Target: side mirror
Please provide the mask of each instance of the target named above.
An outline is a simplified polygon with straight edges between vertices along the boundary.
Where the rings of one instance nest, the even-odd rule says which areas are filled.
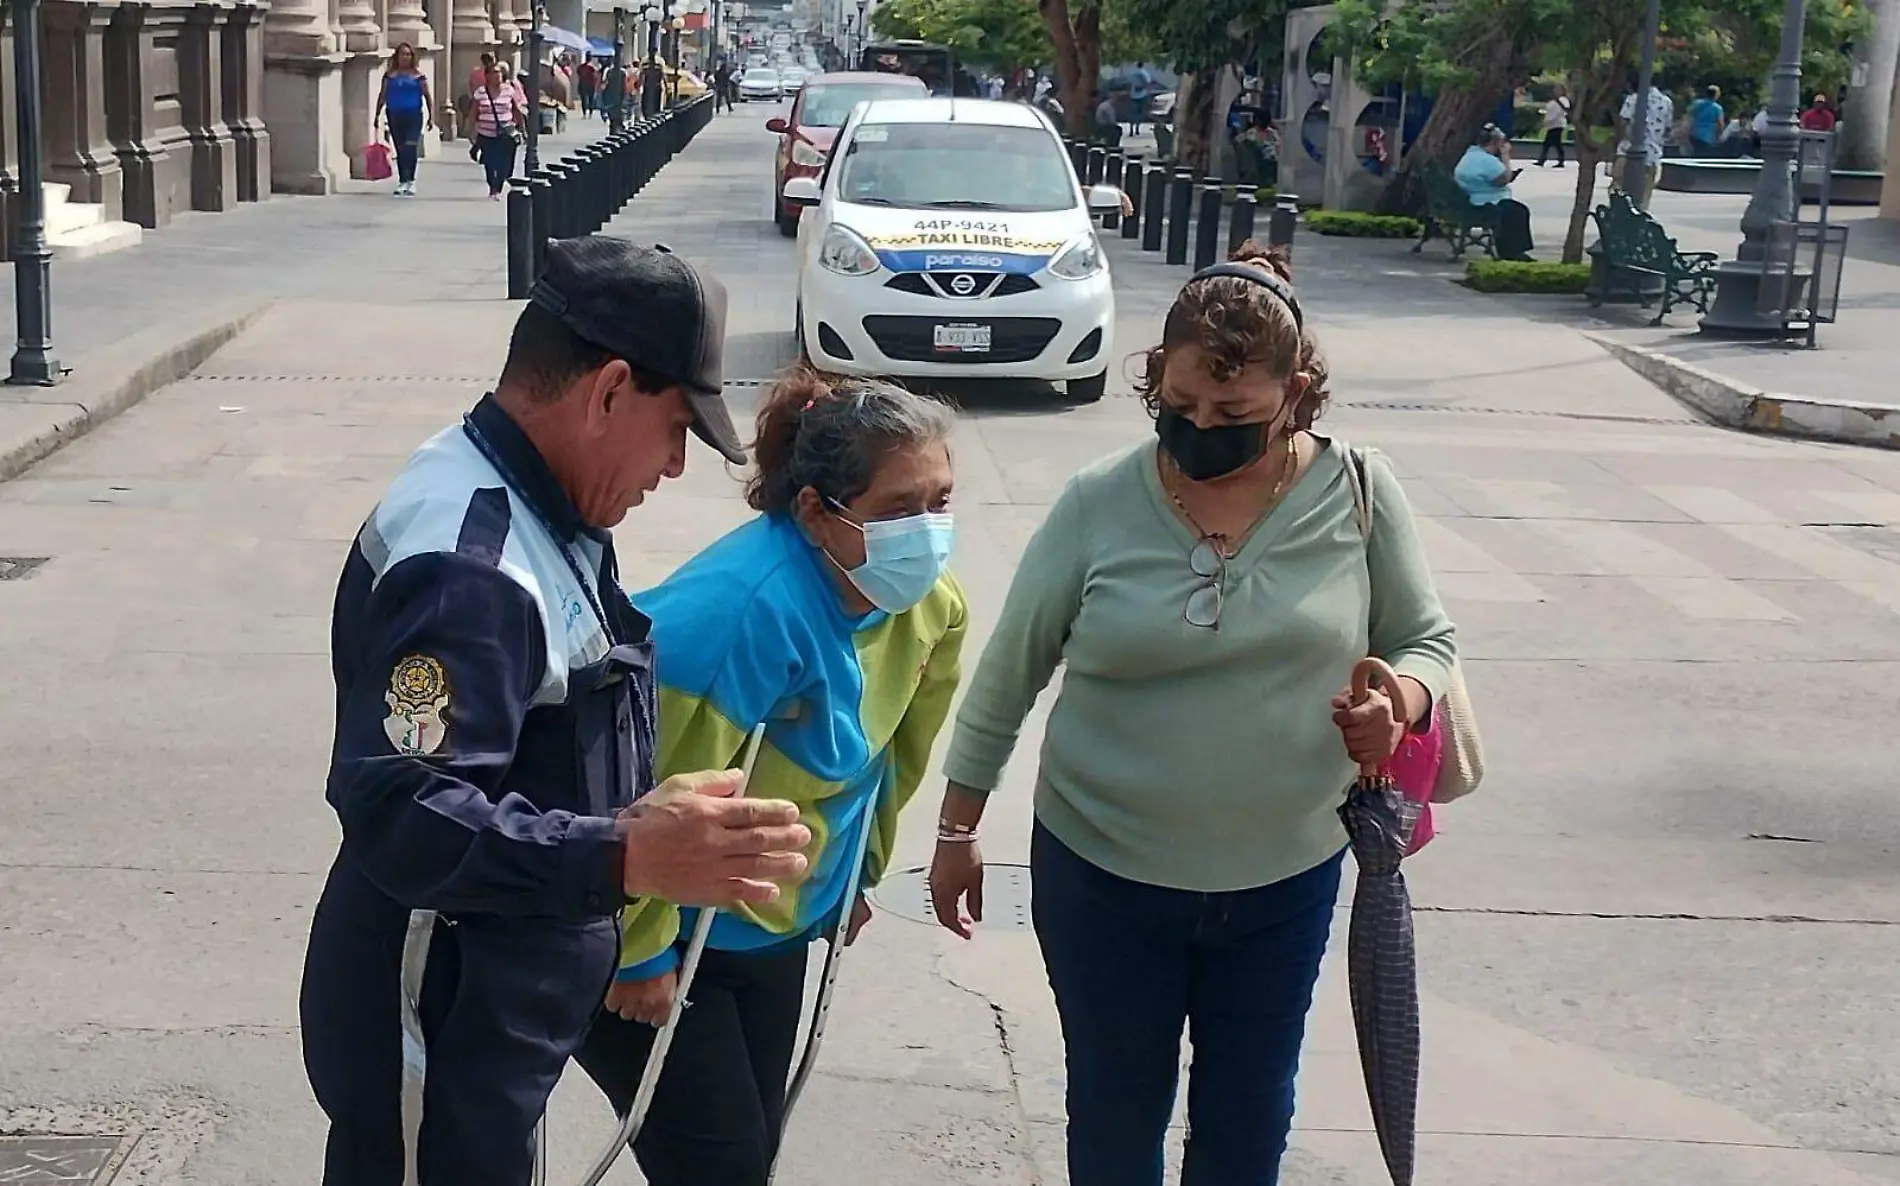
[[[1122,191],[1115,186],[1098,184],[1088,187],[1086,196],[1088,207],[1092,214],[1104,214],[1123,210],[1124,198]]]
[[[817,179],[809,177],[796,177],[788,179],[785,183],[782,195],[785,201],[802,206],[817,206],[821,199],[821,190]]]
[[[791,129],[787,120],[782,117],[775,117],[767,121],[766,128],[769,132],[782,135],[789,133]]]

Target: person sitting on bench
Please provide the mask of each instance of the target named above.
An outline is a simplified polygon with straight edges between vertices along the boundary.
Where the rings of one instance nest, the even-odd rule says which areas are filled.
[[[1512,167],[1508,135],[1496,125],[1488,124],[1480,132],[1477,142],[1467,149],[1455,168],[1454,179],[1475,206],[1494,206],[1496,223],[1496,253],[1499,259],[1529,261],[1532,244],[1529,208],[1511,197],[1511,184],[1521,171]]]

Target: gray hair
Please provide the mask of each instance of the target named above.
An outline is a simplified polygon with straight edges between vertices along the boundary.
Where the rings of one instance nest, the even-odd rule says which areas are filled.
[[[951,433],[956,418],[951,407],[886,381],[853,379],[834,382],[809,371],[797,371],[779,380],[759,414],[754,453],[757,468],[747,484],[746,500],[755,511],[792,514],[801,491],[808,487],[837,504],[847,504],[868,490],[884,457],[893,450],[943,440]]]

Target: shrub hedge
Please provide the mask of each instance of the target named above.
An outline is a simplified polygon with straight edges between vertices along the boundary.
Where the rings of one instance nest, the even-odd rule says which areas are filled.
[[[1409,238],[1418,236],[1422,230],[1420,220],[1409,217],[1342,211],[1310,210],[1305,214],[1306,228],[1317,234],[1333,236],[1379,238]]]
[[[1492,293],[1578,294],[1585,292],[1590,276],[1590,265],[1534,261],[1506,261],[1485,259],[1468,261],[1463,283],[1474,290]]]

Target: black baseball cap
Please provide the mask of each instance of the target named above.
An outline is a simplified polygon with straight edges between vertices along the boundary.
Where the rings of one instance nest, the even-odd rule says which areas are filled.
[[[649,248],[612,236],[592,234],[574,238],[549,240],[544,271],[530,290],[529,300],[557,316],[572,332],[640,369],[685,387],[694,416],[694,433],[729,460],[741,464],[747,460],[722,395],[722,363],[728,300],[724,285],[660,244]]]

